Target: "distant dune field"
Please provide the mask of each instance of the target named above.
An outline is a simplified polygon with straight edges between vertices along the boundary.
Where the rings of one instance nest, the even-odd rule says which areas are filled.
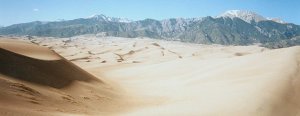
[[[236,46],[206,45],[157,40],[148,38],[136,38],[96,37],[92,35],[84,35],[67,38],[33,37],[34,38],[0,36],[0,116],[59,116],[88,115],[97,116],[101,115],[108,116],[198,116],[294,116],[300,115],[300,74],[300,46],[272,50],[255,45],[247,46]]]

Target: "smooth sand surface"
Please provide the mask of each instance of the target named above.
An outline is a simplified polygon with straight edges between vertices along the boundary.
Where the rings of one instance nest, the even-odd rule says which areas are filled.
[[[1,67],[0,84],[0,115],[87,115],[148,116],[228,116],[300,116],[300,77],[299,73],[300,47],[294,47],[272,50],[256,46],[235,46],[205,45],[137,38],[98,37],[91,35],[83,35],[70,38],[59,38],[35,37],[30,40],[24,37],[15,37],[13,41],[3,45],[9,37],[0,37],[0,46],[7,50],[0,53],[12,53],[14,58],[34,63],[29,65],[33,67],[42,66],[43,70],[34,69],[24,70],[29,67],[14,67],[18,71],[29,72],[34,76],[52,78],[51,82],[59,83],[60,79],[69,81],[61,86],[55,86],[56,84],[46,84],[37,77],[33,79],[28,76],[22,76],[8,73],[4,71],[10,64],[17,65],[5,58],[0,59],[7,64]],[[30,53],[23,51],[17,52],[26,43],[15,40],[21,40],[33,43],[44,47],[39,47],[35,45],[29,45],[34,52]],[[56,64],[58,60],[66,62],[59,65],[53,65],[46,67],[42,65],[34,65],[49,62]],[[45,46],[57,53],[45,49]],[[71,75],[82,75],[75,77]]]

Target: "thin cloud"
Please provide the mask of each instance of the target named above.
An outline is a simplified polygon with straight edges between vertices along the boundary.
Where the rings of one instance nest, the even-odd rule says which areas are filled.
[[[39,10],[40,9],[34,8],[33,11],[38,12]]]

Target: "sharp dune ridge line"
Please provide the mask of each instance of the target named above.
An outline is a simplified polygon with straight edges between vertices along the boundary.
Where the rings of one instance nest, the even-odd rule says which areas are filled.
[[[0,115],[15,116],[38,116],[42,115],[51,116],[65,116],[69,115],[92,116],[106,115],[111,116],[186,116],[294,116],[300,115],[300,46],[271,50],[256,45],[248,46],[236,46],[206,45],[157,40],[153,39],[105,37],[98,37],[91,35],[83,35],[68,38],[33,37],[29,39],[25,37],[0,37]]]
[[[59,60],[60,58],[55,52],[49,51],[49,49],[48,48],[40,47],[33,45],[29,43],[22,42],[6,41],[1,41],[0,44],[1,48],[4,49],[11,51],[13,51],[18,54],[22,54],[22,55],[26,56],[43,60]],[[31,50],[35,50],[36,51],[31,51]]]

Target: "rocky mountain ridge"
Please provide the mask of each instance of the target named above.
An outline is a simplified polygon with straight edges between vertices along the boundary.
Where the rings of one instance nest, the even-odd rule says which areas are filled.
[[[134,21],[123,18],[115,18],[102,15],[97,15],[87,18],[82,18],[71,20],[60,21],[43,23],[43,22],[38,21],[27,23],[17,24],[0,28],[0,34],[5,35],[24,35],[41,36],[64,37],[68,37],[85,34],[96,34],[100,33],[104,36],[126,37],[130,38],[141,37],[148,37],[157,39],[174,40],[185,42],[208,44],[238,45],[247,45],[257,43],[273,43],[285,41],[284,43],[292,43],[298,41],[300,34],[300,26],[290,23],[283,23],[283,21],[275,20],[267,18],[250,11],[231,10],[233,11],[228,11],[216,17],[209,16],[200,18],[172,18],[163,20],[147,19]]]

